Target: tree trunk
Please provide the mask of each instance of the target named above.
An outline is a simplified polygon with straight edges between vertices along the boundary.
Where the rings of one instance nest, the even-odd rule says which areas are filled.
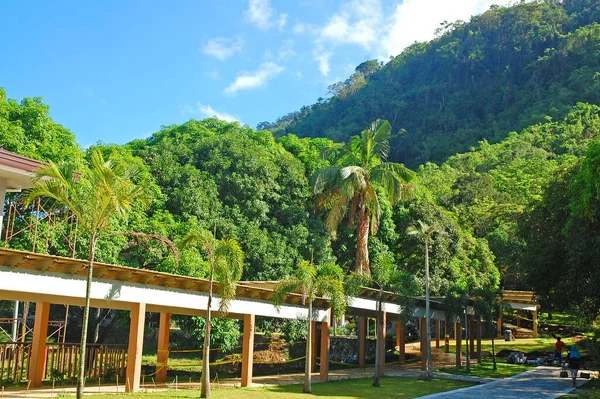
[[[429,254],[428,245],[429,243],[427,239],[425,242],[425,252],[426,274],[426,341],[427,347],[425,348],[427,351],[427,360],[428,364],[427,371],[427,378],[430,379],[433,377],[432,359],[431,346],[431,318],[430,303],[430,299],[429,274],[430,276],[429,267]]]
[[[376,345],[375,368],[373,386],[378,387],[380,386],[381,368],[381,361],[382,345],[386,345],[383,341],[383,328],[382,323],[383,319],[382,314],[382,290],[380,289],[377,301],[377,313],[376,336]]]
[[[495,348],[495,340],[494,335],[496,334],[492,334],[492,343],[491,341],[492,347],[492,352],[493,366],[493,370],[496,371],[497,369],[496,357]]]
[[[465,306],[465,334],[466,346],[465,344],[466,351],[465,349],[466,355],[466,374],[470,374],[471,370],[470,365],[470,340],[469,340],[471,332],[469,326],[468,316],[467,311],[468,301],[467,299],[467,303]]]
[[[90,241],[89,255],[88,272],[86,286],[86,293],[85,304],[82,322],[82,327],[80,347],[79,366],[77,385],[77,399],[82,399],[85,382],[85,372],[86,346],[88,330],[88,323],[90,307],[90,300],[93,272],[93,268],[95,253],[95,249],[97,238],[96,234],[92,234]]]
[[[357,231],[357,241],[355,265],[354,270],[361,274],[370,275],[370,269],[368,247],[369,234],[370,214],[363,203],[358,214],[359,220]]]
[[[305,370],[305,374],[303,390],[304,393],[312,393],[311,378],[312,352],[312,318],[312,301],[309,297],[308,318],[308,334],[306,342]]]
[[[211,271],[209,283],[209,290],[206,319],[206,327],[205,332],[203,353],[201,383],[201,398],[211,398],[210,375],[210,344],[211,322],[211,309],[213,289],[212,290],[214,270],[213,260],[211,260]]]

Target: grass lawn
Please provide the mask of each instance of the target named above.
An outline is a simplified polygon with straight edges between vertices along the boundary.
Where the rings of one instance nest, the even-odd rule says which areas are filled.
[[[554,350],[556,340],[553,338],[528,338],[526,339],[520,339],[513,341],[504,341],[504,339],[499,339],[495,340],[495,345],[496,353],[502,350],[519,351],[527,353],[536,351],[552,353]],[[482,351],[487,351],[491,352],[492,345],[491,344],[491,339],[482,340]],[[455,344],[453,340],[450,340],[450,353],[455,353]],[[568,347],[573,344],[572,340],[569,338],[564,338],[563,341]],[[463,342],[463,352],[465,349],[464,340]]]
[[[597,378],[588,382],[581,387],[577,389],[577,392],[559,397],[559,399],[585,399],[600,398],[600,382]]]
[[[369,398],[378,399],[399,398],[408,399],[430,394],[471,386],[472,384],[461,381],[435,379],[431,381],[424,381],[413,378],[395,377],[383,377],[379,388],[372,387],[372,378],[344,380],[313,384],[313,395],[302,394],[302,385],[287,385],[259,388],[230,388],[214,389],[211,396],[216,399],[227,398],[262,399],[280,398],[299,399],[311,396],[324,397],[331,399]],[[169,390],[164,392],[129,394],[117,394],[85,396],[90,399],[106,399],[139,397],[140,398],[199,398],[199,390],[182,391]],[[67,399],[72,396],[60,396]]]
[[[471,373],[469,375],[487,378],[506,378],[526,371],[532,368],[530,366],[521,365],[515,364],[508,364],[502,359],[497,359],[497,370],[493,371],[493,364],[491,359],[486,359],[479,365],[476,361],[471,364]],[[459,368],[455,367],[438,370],[441,372],[457,375],[467,375],[466,370],[465,366]]]

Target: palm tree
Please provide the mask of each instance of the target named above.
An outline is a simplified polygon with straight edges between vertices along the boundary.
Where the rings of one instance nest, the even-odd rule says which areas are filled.
[[[436,230],[436,226],[434,225],[430,226],[420,220],[418,222],[418,226],[408,226],[405,232],[409,235],[415,235],[423,239],[425,244],[425,265],[426,273],[425,271],[426,309],[426,336],[427,348],[422,348],[427,350],[427,361],[428,363],[427,376],[430,380],[433,376],[432,365],[431,340],[431,323],[430,300],[430,289],[429,278],[430,274],[429,269],[429,247],[432,237]]]
[[[91,152],[89,165],[80,172],[75,170],[74,165],[64,164],[59,166],[51,162],[37,172],[32,187],[27,196],[28,202],[37,197],[44,197],[54,200],[67,208],[75,214],[82,232],[90,236],[89,244],[88,267],[85,304],[82,324],[81,347],[77,385],[77,399],[82,398],[85,381],[85,355],[90,303],[90,295],[96,246],[98,239],[111,228],[111,222],[116,218],[122,218],[131,210],[135,202],[140,200],[144,203],[143,188],[132,183],[131,179],[136,177],[139,170],[133,166],[115,162],[113,159],[104,160],[101,152],[96,149]]]
[[[338,155],[334,165],[321,169],[315,175],[314,188],[317,207],[327,210],[326,226],[331,236],[335,238],[337,228],[347,214],[350,228],[357,224],[357,243],[354,270],[360,273],[370,274],[368,247],[369,234],[377,234],[381,211],[378,188],[393,205],[411,192],[412,188],[409,184],[415,174],[400,163],[386,162],[390,146],[391,126],[386,120],[376,120],[369,129],[363,131],[360,136],[352,137],[350,144],[337,149]]]
[[[412,311],[411,306],[412,294],[414,294],[416,289],[413,276],[398,269],[394,262],[393,255],[389,253],[385,254],[379,254],[372,263],[371,274],[368,275],[356,272],[350,274],[346,279],[345,289],[348,296],[357,296],[364,287],[373,287],[377,290],[376,303],[377,315],[376,354],[373,386],[380,387],[381,367],[381,357],[385,352],[385,341],[383,337],[383,332],[386,327],[383,323],[383,296],[386,291],[392,292],[398,296],[397,301],[401,308],[403,308],[403,317],[407,317]]]
[[[312,335],[313,303],[317,296],[328,298],[335,316],[339,316],[343,314],[346,305],[343,286],[343,270],[338,266],[332,263],[328,263],[317,267],[310,262],[302,260],[298,264],[298,266],[293,275],[279,282],[274,289],[273,301],[278,309],[284,301],[287,295],[291,293],[301,293],[303,302],[304,303],[308,302],[308,331],[306,343],[305,374],[303,393],[312,393],[311,381],[312,348]]]
[[[242,276],[244,261],[244,254],[238,242],[233,239],[216,239],[215,235],[205,230],[201,230],[189,233],[184,239],[183,246],[197,245],[208,259],[210,267],[208,301],[207,305],[202,367],[201,398],[210,398],[211,394],[210,383],[210,356],[211,310],[213,295],[213,282],[217,282],[217,293],[219,297],[219,311],[225,315],[228,311],[230,303],[235,297],[237,284]]]

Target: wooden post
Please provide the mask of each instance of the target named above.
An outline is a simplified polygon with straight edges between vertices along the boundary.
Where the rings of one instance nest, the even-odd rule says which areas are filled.
[[[358,360],[360,368],[366,368],[366,337],[367,319],[364,315],[357,318],[359,322],[358,341],[359,346],[358,351]]]
[[[382,312],[382,323],[383,327],[382,330],[383,330],[381,334],[383,342],[381,346],[380,359],[380,375],[383,376],[385,375],[385,365],[386,343],[386,321],[387,317],[386,312]]]
[[[47,335],[50,304],[49,302],[36,302],[35,318],[34,325],[31,359],[29,366],[29,372],[28,377],[31,382],[31,387],[41,387],[45,372],[46,360],[46,339]]]
[[[516,325],[517,327],[521,327],[521,315],[519,310],[517,310],[516,313]]]
[[[244,334],[243,336],[242,359],[242,364],[241,387],[247,387],[252,384],[253,364],[254,337],[255,323],[255,315],[251,314],[245,314],[244,317],[243,330]]]
[[[421,360],[421,370],[426,372],[427,368],[427,361],[428,351],[431,348],[427,348],[426,324],[427,322],[426,318],[420,318],[420,332],[421,332],[420,336]]]
[[[475,324],[473,317],[469,317],[469,324],[470,354],[471,358],[473,358],[475,354],[475,334],[473,333],[475,330],[474,326]]]
[[[477,318],[476,324],[477,344],[477,354],[478,362],[481,363],[482,351],[482,326],[481,319]]]
[[[142,354],[146,304],[140,303],[133,303],[130,315],[130,328],[128,348],[126,372],[126,380],[129,382],[126,385],[126,392],[134,392],[140,390],[141,366]]]
[[[312,320],[311,329],[311,351],[312,355],[311,364],[311,373],[312,373],[316,372],[317,368],[317,322],[313,321]]]
[[[503,314],[502,310],[500,310],[497,324],[497,335],[498,337],[502,337],[503,335],[502,327],[503,319]]]
[[[403,322],[400,320],[396,323],[397,340],[396,342],[399,349],[399,362],[402,364],[406,363],[405,362],[405,349],[406,351],[405,342],[405,329],[403,326]]]
[[[320,350],[321,354],[320,359],[320,380],[325,382],[328,378],[329,366],[330,336],[330,331],[331,309],[327,309],[326,314],[326,321],[321,322],[321,346]]]
[[[441,324],[440,320],[436,320],[436,341],[435,345],[436,349],[439,349],[440,347],[440,338],[441,328]]]
[[[455,321],[454,326],[454,338],[456,345],[462,338],[462,336],[460,323],[456,323]]]
[[[455,323],[455,328],[456,350],[456,366],[461,368],[462,364],[462,339],[461,324],[459,323]]]
[[[157,367],[156,365],[156,383],[165,383],[166,381],[168,365],[169,347],[171,317],[171,313],[160,313],[159,331],[158,340]]]
[[[532,312],[533,320],[533,337],[536,338],[538,337],[538,314],[537,310],[536,310]]]
[[[450,338],[449,331],[449,322],[446,320],[444,324],[444,328],[445,346],[445,353],[449,353],[449,336]]]

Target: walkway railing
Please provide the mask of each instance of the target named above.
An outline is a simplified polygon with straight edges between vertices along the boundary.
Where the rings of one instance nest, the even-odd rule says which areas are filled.
[[[124,377],[126,369],[127,351],[123,346],[114,345],[88,344],[86,348],[86,376],[94,378],[111,379],[117,376]],[[59,382],[65,380],[76,380],[78,372],[78,361],[80,354],[80,345],[67,343],[47,343],[45,354],[45,372],[44,379]],[[0,383],[19,383],[28,381],[29,362],[32,348],[30,342],[7,342],[0,344]]]

